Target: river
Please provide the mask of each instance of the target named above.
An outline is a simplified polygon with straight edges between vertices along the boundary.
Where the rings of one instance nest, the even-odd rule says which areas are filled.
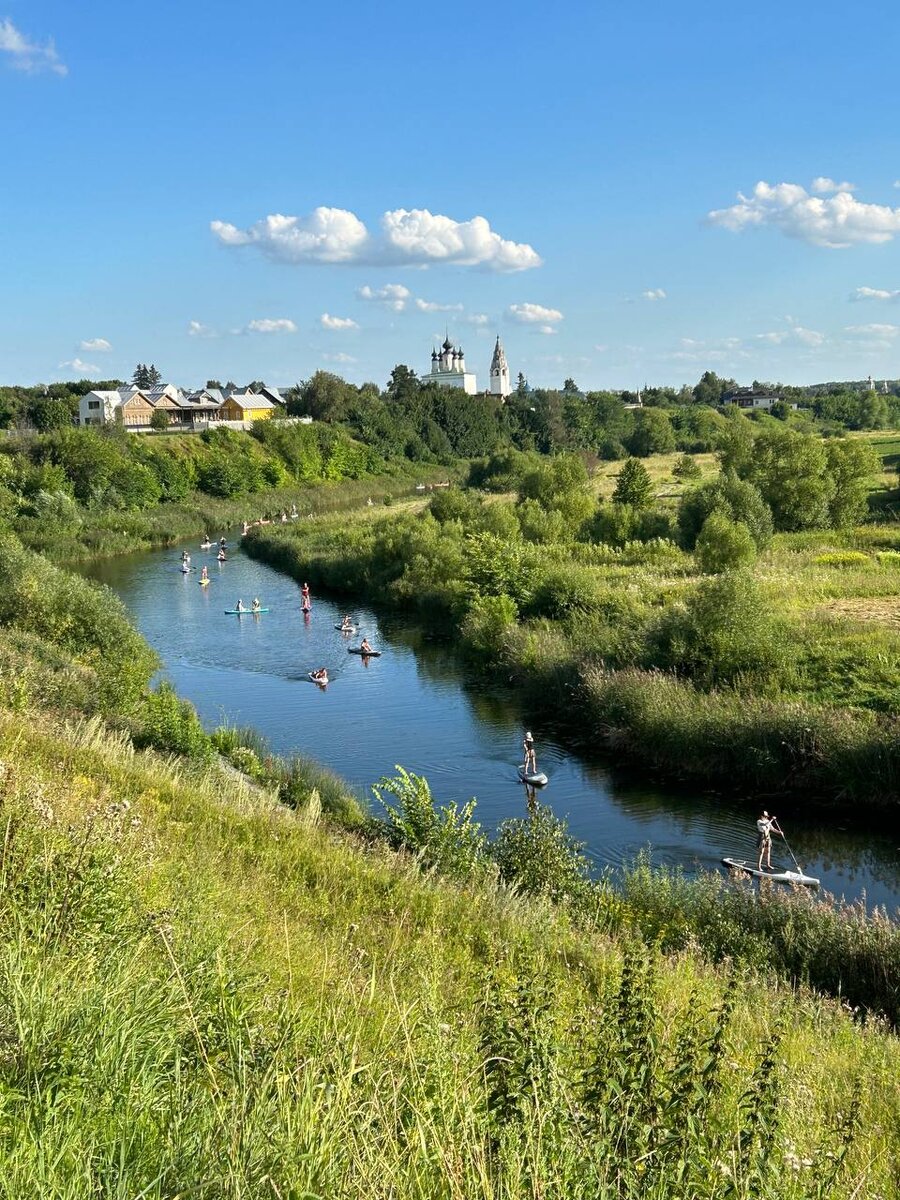
[[[722,855],[753,859],[759,802],[701,792],[686,793],[642,781],[609,765],[578,758],[521,709],[515,696],[468,678],[450,646],[429,642],[415,625],[394,617],[378,619],[370,609],[315,596],[310,617],[302,615],[297,584],[233,548],[226,563],[189,545],[195,569],[208,564],[212,584],[198,587],[199,571],[180,573],[180,548],[122,556],[91,564],[84,572],[110,586],[125,603],[142,633],[162,658],[164,676],[194,704],[208,728],[226,722],[256,727],[278,753],[304,752],[334,769],[362,793],[398,764],[427,777],[439,802],[478,799],[477,817],[487,828],[526,811],[525,794],[515,775],[524,727],[532,728],[537,740],[539,766],[551,778],[540,799],[567,820],[598,868],[615,867],[649,849],[655,864],[680,865],[688,874],[700,868],[719,869]],[[802,867],[833,893],[897,909],[900,904],[900,833],[879,833],[876,819],[859,828],[850,809],[816,818],[793,812],[789,800],[775,807]],[[382,657],[365,661],[346,652],[349,639],[333,628],[348,609]],[[257,595],[270,612],[259,615],[225,615],[240,596],[247,605]],[[324,691],[308,681],[307,671],[325,665],[332,680]],[[790,867],[778,838],[772,856]]]

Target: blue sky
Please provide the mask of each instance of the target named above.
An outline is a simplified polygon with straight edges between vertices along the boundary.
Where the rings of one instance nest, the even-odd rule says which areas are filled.
[[[584,387],[694,382],[707,367],[743,381],[900,377],[900,75],[896,68],[900,11],[891,3],[761,3],[736,11],[707,3],[586,4],[458,3],[445,7],[398,2],[320,5],[298,0],[270,0],[264,5],[162,0],[152,5],[6,0],[0,12],[0,383],[130,375],[136,361],[155,361],[167,378],[190,386],[211,377],[290,384],[322,368],[383,385],[396,361],[426,372],[433,341],[449,329],[484,385],[495,333],[501,333],[511,365],[537,385],[555,385],[571,374]]]

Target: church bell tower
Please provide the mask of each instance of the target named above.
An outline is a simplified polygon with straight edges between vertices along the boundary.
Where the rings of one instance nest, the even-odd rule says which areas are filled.
[[[490,369],[490,394],[505,400],[511,393],[510,373],[505,353],[498,335],[497,337]]]

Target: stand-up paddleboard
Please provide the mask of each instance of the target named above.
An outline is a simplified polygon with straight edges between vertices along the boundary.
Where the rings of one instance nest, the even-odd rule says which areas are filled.
[[[224,610],[226,615],[256,615],[260,613],[268,613],[269,609],[266,607],[255,608],[257,609],[249,608]]]
[[[801,885],[811,887],[820,887],[820,880],[797,871],[763,871],[745,861],[739,861],[725,856],[722,860],[723,864],[734,870],[740,871],[754,877],[769,879],[773,881]]]
[[[183,564],[180,568],[181,573],[186,574],[191,572],[192,568]]]
[[[527,772],[524,765],[520,765],[517,769],[519,779],[524,783],[538,787],[544,787],[549,781],[548,776],[542,772]]]
[[[322,688],[327,687],[329,680],[323,680],[316,678],[313,672],[309,671],[307,675],[308,679]]]
[[[204,578],[199,580],[199,586],[204,587],[210,584],[210,578]]]
[[[311,607],[312,606],[308,605],[301,606],[301,611],[306,614],[309,614],[311,611]]]
[[[371,649],[369,650],[365,650],[360,647],[347,647],[348,653],[359,655],[363,657],[380,657],[382,653],[380,650]]]
[[[337,624],[334,627],[337,631],[350,634],[354,633],[358,631],[358,626],[353,626],[347,627]]]

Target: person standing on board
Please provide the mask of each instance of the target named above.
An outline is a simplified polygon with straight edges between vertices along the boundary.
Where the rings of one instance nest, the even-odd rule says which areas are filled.
[[[526,731],[523,742],[524,760],[524,769],[526,774],[536,774],[537,770],[535,745],[532,733],[530,731]]]
[[[303,611],[308,611],[311,607],[311,601],[310,588],[308,582],[304,582],[301,588],[302,605]]]
[[[772,832],[776,833],[783,837],[784,836],[777,824],[777,818],[771,816],[764,810],[761,816],[757,821],[757,828],[758,870],[762,871],[764,858],[766,862],[766,869],[771,872],[772,868],[771,860]]]

